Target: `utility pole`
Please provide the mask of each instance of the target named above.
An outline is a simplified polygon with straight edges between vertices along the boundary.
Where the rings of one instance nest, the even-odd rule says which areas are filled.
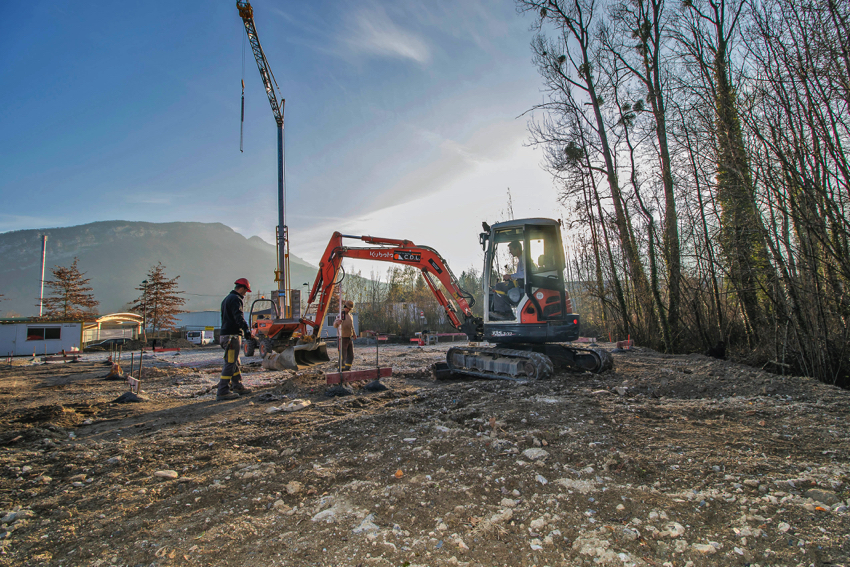
[[[46,245],[48,236],[45,234],[41,236],[43,241],[42,254],[42,266],[41,271],[40,292],[39,317],[42,317],[43,313],[43,299],[44,277],[46,257]]]

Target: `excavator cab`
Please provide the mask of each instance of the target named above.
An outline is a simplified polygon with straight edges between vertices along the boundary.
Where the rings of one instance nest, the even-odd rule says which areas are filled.
[[[481,234],[481,243],[485,250],[484,283],[487,301],[484,317],[484,339],[498,343],[538,343],[575,340],[578,336],[578,316],[573,314],[571,302],[565,289],[564,274],[564,255],[559,222],[551,219],[534,218],[515,220],[484,226],[487,232]]]

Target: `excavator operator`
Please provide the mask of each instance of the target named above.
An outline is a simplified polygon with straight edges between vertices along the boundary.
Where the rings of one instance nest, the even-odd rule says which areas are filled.
[[[511,256],[517,259],[517,268],[514,274],[503,273],[503,281],[498,283],[494,287],[494,312],[513,315],[510,303],[506,297],[509,289],[516,287],[522,289],[524,285],[525,270],[523,250],[521,242],[514,240],[509,243],[508,250]]]

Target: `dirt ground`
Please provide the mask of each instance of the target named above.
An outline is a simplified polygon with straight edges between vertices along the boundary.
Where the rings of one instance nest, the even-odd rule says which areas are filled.
[[[172,565],[413,566],[731,565],[850,566],[850,431],[847,392],[805,378],[780,376],[700,355],[670,356],[639,348],[614,354],[615,369],[602,375],[560,373],[551,379],[526,384],[475,379],[432,380],[429,365],[444,359],[446,346],[387,346],[380,361],[394,368],[386,391],[372,393],[356,386],[354,396],[327,398],[323,371],[333,372],[334,363],[299,373],[263,371],[255,358],[246,360],[246,382],[255,392],[232,402],[214,401],[220,351],[207,364],[160,361],[143,378],[143,404],[113,404],[127,384],[103,379],[108,369],[102,360],[36,365],[22,360],[0,368],[0,565],[168,566]],[[357,348],[355,370],[373,364],[374,348]],[[297,400],[313,402],[299,411],[275,411]]]

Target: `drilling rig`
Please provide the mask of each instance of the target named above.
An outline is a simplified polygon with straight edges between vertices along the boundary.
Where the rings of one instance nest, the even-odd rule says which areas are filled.
[[[276,248],[277,266],[275,270],[275,280],[278,290],[273,290],[270,299],[258,300],[271,303],[272,323],[273,331],[276,338],[274,347],[280,350],[295,346],[302,342],[296,332],[299,326],[301,313],[300,289],[292,289],[290,282],[289,257],[289,237],[285,214],[285,170],[284,147],[284,115],[285,99],[278,100],[275,91],[277,84],[259,40],[253,15],[253,8],[248,1],[238,0],[236,4],[270,104],[277,127],[278,171],[278,224],[276,228]],[[318,356],[318,361],[327,359],[326,349],[320,349],[314,341],[298,350],[315,351],[310,353]],[[244,122],[244,79],[243,81],[242,117]],[[255,345],[249,339],[246,343],[246,351]],[[268,347],[271,343],[259,345]]]

